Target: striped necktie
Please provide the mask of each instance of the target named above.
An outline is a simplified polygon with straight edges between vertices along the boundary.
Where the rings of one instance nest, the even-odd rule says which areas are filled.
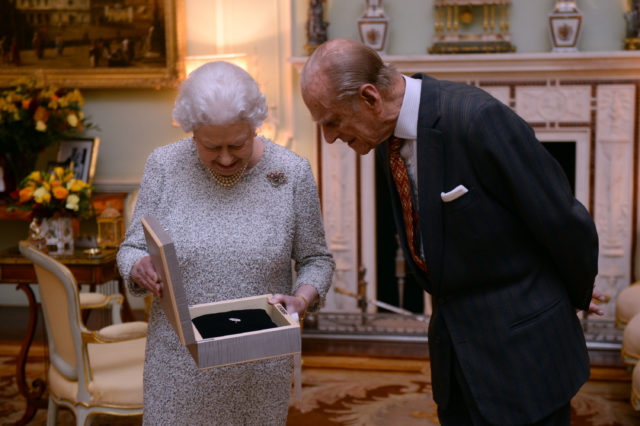
[[[389,151],[390,165],[394,181],[398,191],[402,207],[407,243],[410,249],[411,256],[416,264],[422,271],[426,272],[426,266],[424,260],[417,255],[416,250],[418,231],[418,218],[415,210],[413,209],[411,195],[411,188],[408,176],[406,165],[400,154],[400,150],[405,139],[393,137],[389,143]]]

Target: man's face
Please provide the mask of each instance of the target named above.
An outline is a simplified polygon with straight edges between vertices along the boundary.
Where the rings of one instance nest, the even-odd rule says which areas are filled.
[[[357,153],[364,156],[382,142],[383,135],[380,121],[375,112],[370,106],[358,100],[351,102],[338,102],[331,96],[329,90],[319,90],[315,88],[310,88],[303,93],[303,98],[313,118],[321,127],[325,140],[331,144],[339,138]]]

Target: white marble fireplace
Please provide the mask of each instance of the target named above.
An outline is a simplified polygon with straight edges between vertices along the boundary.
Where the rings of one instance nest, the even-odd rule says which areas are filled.
[[[640,82],[640,53],[619,51],[564,53],[461,55],[387,56],[386,60],[405,73],[424,72],[437,78],[463,82],[483,88],[512,108],[533,126],[539,139],[544,142],[575,142],[575,176],[569,178],[574,181],[576,197],[589,209],[595,220],[600,240],[599,274],[595,286],[611,298],[604,306],[607,319],[614,316],[616,295],[636,279],[638,204],[638,98],[637,87]],[[369,298],[376,298],[376,228],[374,159],[372,154],[359,158],[343,144],[323,144],[319,146],[321,188],[328,244],[338,264],[334,284],[357,294],[359,278],[367,282],[366,293]],[[324,311],[358,311],[355,299],[331,292]],[[366,269],[364,276],[358,274],[360,266]],[[300,65],[304,59],[292,61]]]

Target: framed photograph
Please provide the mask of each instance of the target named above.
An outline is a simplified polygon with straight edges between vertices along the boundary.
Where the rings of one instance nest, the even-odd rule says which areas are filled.
[[[99,138],[92,138],[82,139],[70,139],[61,141],[57,154],[56,163],[66,167],[73,163],[75,175],[75,179],[80,179],[89,184],[92,184],[96,166],[99,143]]]
[[[17,1],[0,1],[0,87],[8,87],[19,77],[31,75],[50,84],[76,88],[150,88],[173,87],[184,78],[184,59],[186,48],[186,41],[184,33],[184,0],[142,0],[119,2],[108,0],[82,0],[65,2]]]

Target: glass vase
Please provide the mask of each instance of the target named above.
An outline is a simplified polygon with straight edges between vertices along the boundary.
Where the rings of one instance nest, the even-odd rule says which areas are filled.
[[[74,248],[73,223],[71,217],[57,217],[55,218],[48,218],[42,219],[41,229],[41,233],[44,237],[46,241],[46,245],[49,255],[54,256],[65,256],[73,254]]]

